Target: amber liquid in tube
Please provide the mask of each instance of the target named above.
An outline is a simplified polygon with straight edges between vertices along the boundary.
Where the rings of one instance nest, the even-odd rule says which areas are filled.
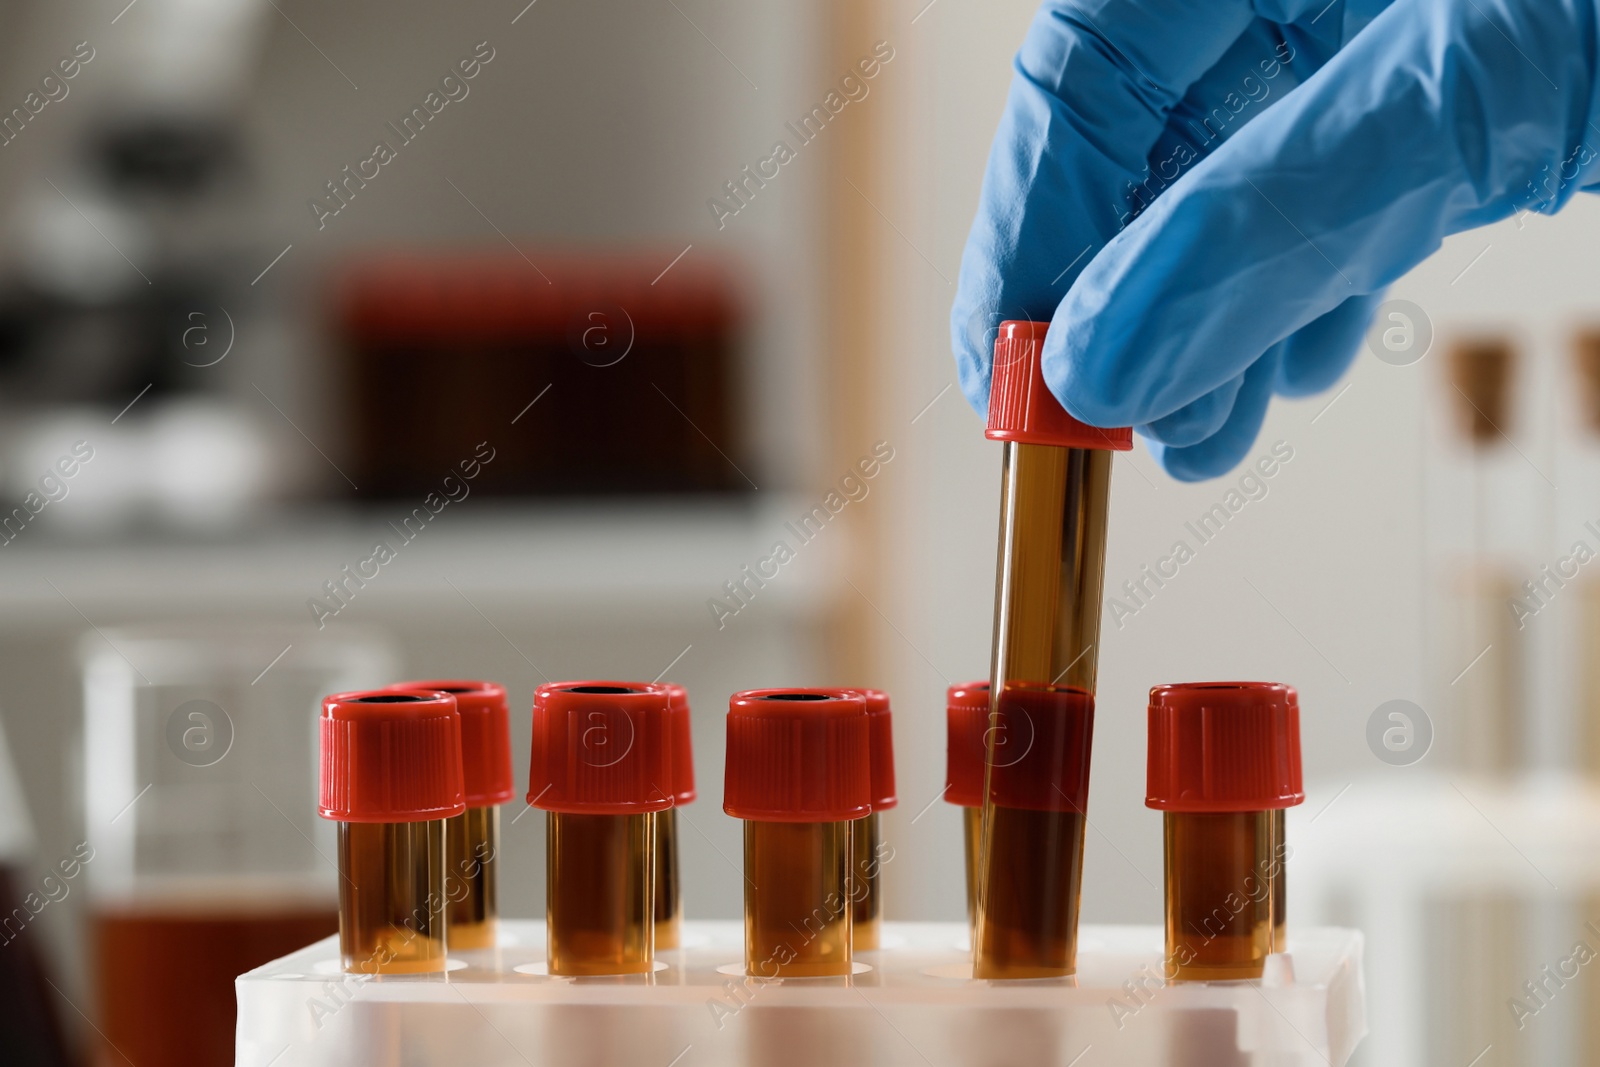
[[[973,934],[977,924],[979,868],[981,851],[982,807],[962,807],[967,910],[969,937]]]
[[[340,940],[342,964],[345,972],[375,974],[410,974],[446,971],[445,879],[446,851],[446,820],[402,823],[338,823],[340,883]]]
[[[867,951],[880,948],[881,913],[880,870],[877,853],[881,839],[881,817],[877,812],[855,821],[852,831],[853,847],[853,879],[850,886],[850,894],[853,904],[852,927],[852,948]]]
[[[491,947],[495,944],[498,909],[496,868],[499,837],[499,808],[495,806],[468,807],[464,814],[447,819],[446,842],[448,858],[446,878],[448,938],[450,947],[457,950]]]
[[[1001,517],[991,687],[991,723],[998,722],[998,710],[1006,685],[1074,687],[1093,697],[1095,686],[1112,452],[1008,442],[1004,444]],[[1074,973],[1084,834],[1083,812],[1019,809],[994,804],[986,784],[977,924],[974,935],[974,975],[983,979],[1064,977]],[[993,776],[1001,731],[990,729],[986,781]]]
[[[1165,813],[1166,946],[1166,977],[1181,980],[1224,980],[1260,978],[1266,955],[1285,950],[1284,810],[1236,813]]]
[[[848,893],[853,855],[851,822],[793,823],[746,821],[744,834],[746,974],[759,977],[810,977],[852,974],[853,911]]]
[[[678,846],[678,821],[675,808],[656,813],[654,938],[656,949],[677,949],[681,943],[681,927],[683,912],[680,884]]]
[[[550,974],[572,976],[647,973],[653,971],[654,911],[654,868],[651,857],[656,819],[652,814],[596,815],[547,812],[547,916],[548,962]]]

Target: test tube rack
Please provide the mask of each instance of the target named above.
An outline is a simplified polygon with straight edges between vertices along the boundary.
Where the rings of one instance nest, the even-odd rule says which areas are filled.
[[[742,924],[735,921],[686,922],[681,949],[659,953],[654,974],[612,978],[553,978],[546,971],[544,922],[506,920],[495,948],[453,954],[446,975],[368,977],[341,973],[337,937],[325,939],[238,978],[237,1067],[508,1067],[622,1064],[673,1067],[831,1065],[889,1067],[1093,1067],[1098,1064],[1227,1067],[1343,1066],[1366,1031],[1361,933],[1344,928],[1290,928],[1290,952],[1270,958],[1265,978],[1250,982],[1162,983],[1163,932],[1157,927],[1083,926],[1075,978],[990,983],[973,979],[965,924],[885,923],[882,950],[859,954],[853,977],[764,980],[743,975]]]

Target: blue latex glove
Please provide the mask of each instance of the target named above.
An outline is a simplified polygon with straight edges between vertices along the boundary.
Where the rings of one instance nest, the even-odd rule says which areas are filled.
[[[979,210],[964,253],[951,327],[962,387],[976,409],[986,411],[994,328],[1004,319],[1050,319],[1043,374],[1070,414],[1096,427],[1135,425],[1169,473],[1187,481],[1222,475],[1244,458],[1262,424],[1271,394],[1302,395],[1330,387],[1351,364],[1384,288],[1436,249],[1445,236],[1529,210],[1551,213],[1600,177],[1600,123],[1596,123],[1597,0],[1125,0],[1050,0],[1040,9],[1018,54],[1013,85],[990,155]]]

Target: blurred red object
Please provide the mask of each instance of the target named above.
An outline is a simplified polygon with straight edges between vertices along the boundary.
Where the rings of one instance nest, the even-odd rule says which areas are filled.
[[[367,495],[416,496],[440,491],[443,477],[476,471],[467,490],[494,495],[748,490],[734,405],[737,340],[743,317],[733,268],[692,247],[676,262],[672,250],[584,255],[487,251],[468,253],[397,252],[361,261],[346,268],[336,289],[336,329],[344,365],[344,435],[350,476]]]

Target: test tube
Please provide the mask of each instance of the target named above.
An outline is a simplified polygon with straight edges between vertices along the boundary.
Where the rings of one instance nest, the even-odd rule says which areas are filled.
[[[1147,806],[1163,811],[1166,926],[1165,978],[1180,980],[1230,980],[1260,978],[1267,955],[1285,951],[1285,810],[1303,802],[1297,694],[1293,688],[1278,683],[1217,682],[1158,686],[1151,690],[1148,709]]]
[[[745,973],[759,978],[851,975],[853,911],[850,899],[853,823],[871,812],[870,729],[863,696],[852,690],[811,688],[751,690],[731,696],[727,725],[724,811],[744,821]]]
[[[498,910],[497,871],[500,829],[500,806],[515,797],[506,690],[497,683],[478,680],[431,680],[400,683],[389,688],[396,691],[449,693],[456,698],[461,724],[462,757],[466,810],[446,823],[446,885],[448,938],[450,949],[460,950],[492,947],[496,942]]]
[[[1441,606],[1447,642],[1443,659],[1475,663],[1471,673],[1457,677],[1458,667],[1447,667],[1449,684],[1444,686],[1457,727],[1442,736],[1459,767],[1474,773],[1507,776],[1527,765],[1528,738],[1537,733],[1534,712],[1522,695],[1527,690],[1528,646],[1522,623],[1508,606],[1522,598],[1522,554],[1527,537],[1531,499],[1523,495],[1527,487],[1523,469],[1511,460],[1516,422],[1519,356],[1511,338],[1491,333],[1461,338],[1446,351],[1447,399],[1455,417],[1458,441],[1466,445],[1468,483],[1459,487],[1470,501],[1471,515],[1466,559],[1453,562],[1446,601]],[[1460,536],[1454,522],[1444,536],[1452,540]]]
[[[680,862],[677,808],[696,799],[692,752],[692,719],[686,688],[674,683],[666,683],[672,732],[673,806],[656,815],[655,884],[655,948],[659,950],[680,948],[683,911],[680,881]]]
[[[984,799],[985,737],[989,723],[990,684],[987,680],[951,686],[947,689],[947,772],[944,800],[962,808],[964,864],[969,935],[976,926],[981,822]]]
[[[648,973],[653,970],[655,841],[656,814],[671,807],[672,755],[668,691],[660,684],[628,682],[548,683],[537,688],[533,709],[528,804],[547,811],[547,936],[549,973],[563,976]]]
[[[374,974],[442,973],[446,968],[445,875],[446,820],[465,812],[459,717],[455,697],[444,692],[416,693],[368,691],[337,694],[324,698],[320,720],[321,760],[319,815],[338,822],[339,914],[341,962],[345,972]]]
[[[1004,442],[986,778],[974,961],[974,976],[985,979],[1058,977],[1074,972],[1112,451],[1132,449],[1130,429],[1094,429],[1070,417],[1051,394],[1041,373],[1040,354],[1047,323],[1002,322],[995,348],[986,437]]]
[[[853,828],[853,882],[850,888],[853,905],[852,940],[854,951],[868,951],[880,948],[882,903],[881,884],[881,812],[897,806],[890,699],[887,693],[874,689],[858,689],[864,699],[869,722],[871,797],[871,813],[856,822]]]

